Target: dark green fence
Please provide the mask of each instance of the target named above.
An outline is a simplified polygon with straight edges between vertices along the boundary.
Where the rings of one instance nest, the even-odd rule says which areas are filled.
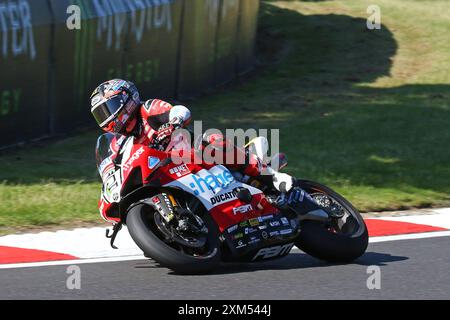
[[[135,82],[144,97],[172,98],[177,97],[181,99],[199,94],[206,90],[229,81],[252,68],[259,4],[259,0],[0,0],[0,148],[73,130],[78,127],[93,124],[89,110],[89,94],[102,81],[116,77],[129,79]],[[69,30],[66,23],[71,14],[67,9],[75,4],[81,11],[81,30]]]

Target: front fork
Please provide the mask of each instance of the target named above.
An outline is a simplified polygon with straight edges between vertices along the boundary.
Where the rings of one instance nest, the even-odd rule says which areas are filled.
[[[164,220],[167,225],[172,225],[177,231],[181,232],[194,231],[194,232],[207,233],[207,230],[204,224],[194,215],[190,209],[183,208],[169,191],[165,190],[159,194],[154,196],[149,199],[143,201],[151,205],[161,216]]]

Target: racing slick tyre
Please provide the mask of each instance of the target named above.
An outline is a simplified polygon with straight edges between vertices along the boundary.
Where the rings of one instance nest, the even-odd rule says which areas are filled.
[[[150,257],[163,266],[167,267],[180,274],[198,274],[210,272],[217,267],[221,260],[221,254],[217,228],[214,222],[210,216],[206,214],[202,218],[205,224],[208,229],[208,233],[205,237],[205,246],[194,251],[189,248],[184,248],[178,244],[168,239],[159,231],[154,218],[159,214],[151,207],[144,204],[139,204],[132,207],[128,212],[126,220],[127,227],[132,238],[138,246],[144,253],[146,257]]]
[[[343,197],[331,189],[325,186],[315,182],[304,180],[298,180],[297,185],[310,194],[315,199],[318,204],[331,210],[341,211],[330,222],[326,224],[315,221],[304,221],[299,235],[295,242],[296,246],[306,253],[319,259],[330,262],[339,263],[351,262],[362,255],[366,251],[368,244],[368,231],[365,223],[360,213]]]

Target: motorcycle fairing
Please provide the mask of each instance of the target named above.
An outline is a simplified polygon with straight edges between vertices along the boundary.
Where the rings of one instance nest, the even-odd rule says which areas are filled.
[[[261,193],[261,191],[253,187],[237,181],[228,169],[220,164],[208,169],[202,169],[195,173],[191,173],[169,183],[164,186],[169,187],[176,187],[192,194],[200,200],[207,210],[210,210],[218,205],[233,201],[237,199],[235,194],[232,194],[234,189],[240,187],[244,187],[248,189],[252,195]]]
[[[192,172],[164,185],[166,187],[171,187],[181,189],[195,196],[211,214],[218,225],[221,232],[229,226],[254,217],[266,214],[267,206],[260,206],[261,202],[264,197],[262,191],[244,183],[237,181],[228,169],[222,165],[217,165],[208,169],[202,169],[194,173]],[[252,195],[252,203],[244,203],[236,197],[236,188],[246,188]],[[247,210],[235,211],[236,209],[247,205]],[[275,208],[271,208],[267,214],[276,212]]]

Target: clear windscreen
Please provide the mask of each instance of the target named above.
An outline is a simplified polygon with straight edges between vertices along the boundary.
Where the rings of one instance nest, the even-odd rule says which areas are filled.
[[[118,147],[123,139],[124,138],[122,135],[110,133],[106,133],[101,135],[97,140],[95,152],[96,154],[96,164],[100,175],[102,175],[104,169],[108,164],[112,162],[111,156],[115,154],[113,147],[114,146]]]

